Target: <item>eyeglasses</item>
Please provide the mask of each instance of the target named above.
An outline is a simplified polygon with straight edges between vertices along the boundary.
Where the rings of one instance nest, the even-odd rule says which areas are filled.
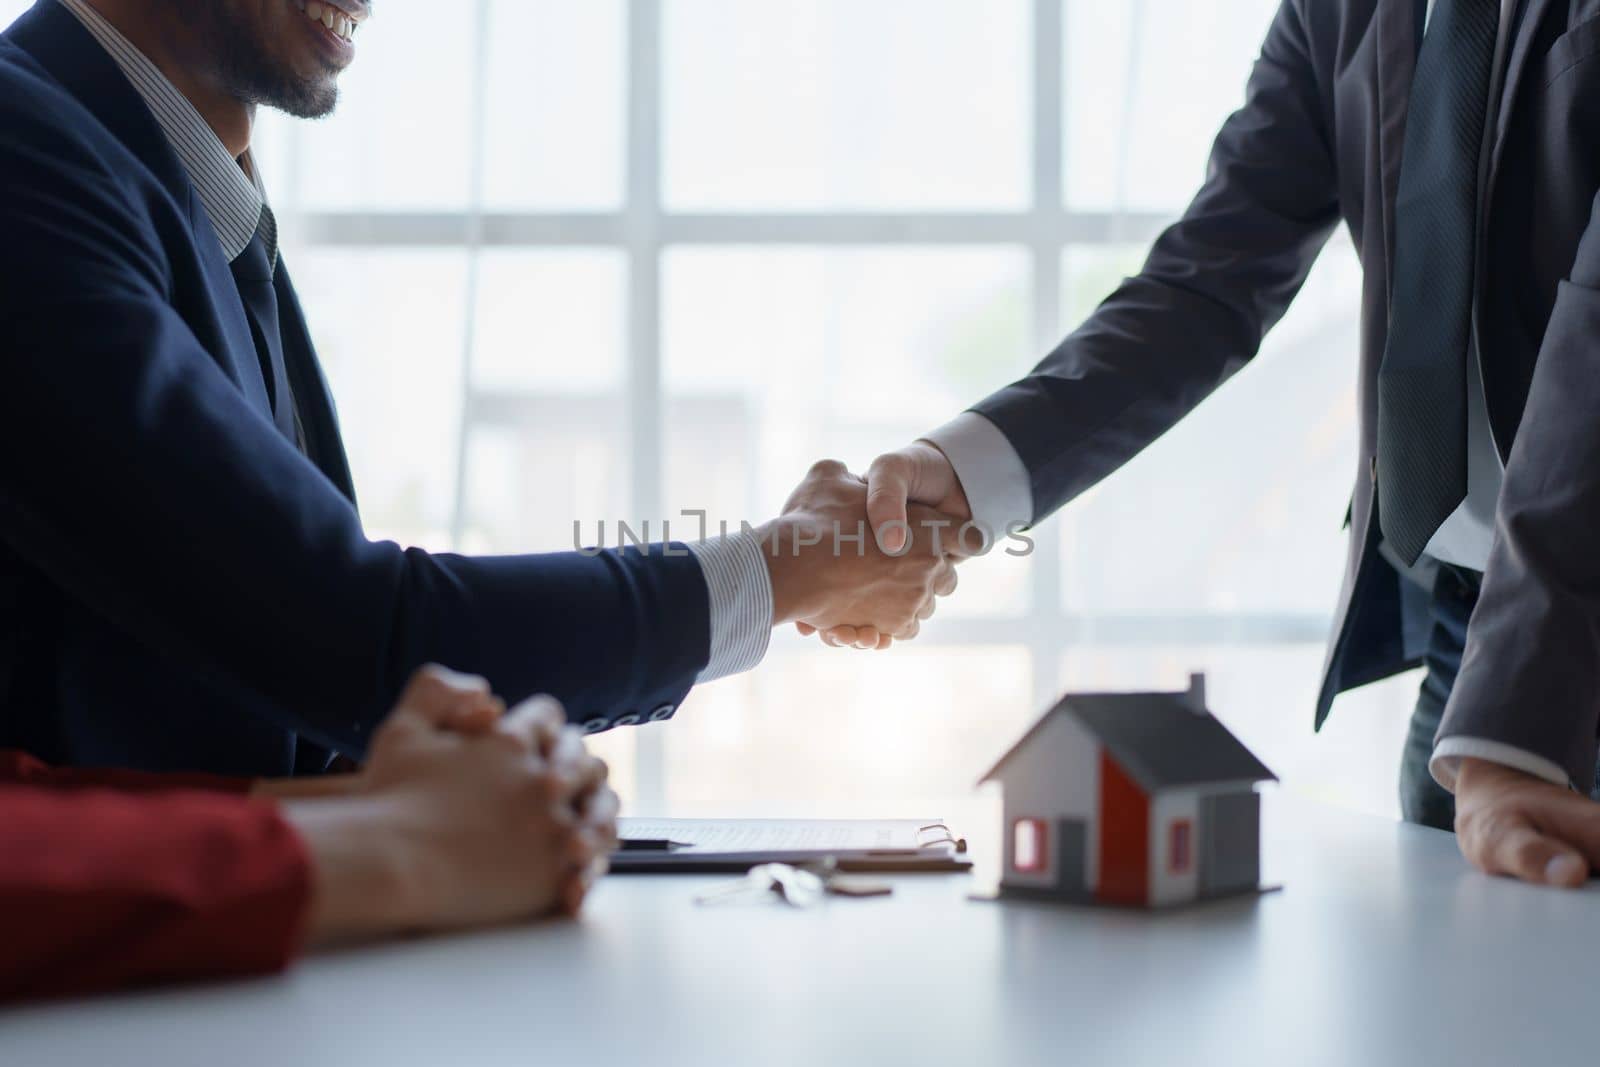
[[[918,827],[918,848],[925,848],[950,845],[956,853],[967,853],[968,847],[966,839],[956,837],[945,823],[936,823]]]

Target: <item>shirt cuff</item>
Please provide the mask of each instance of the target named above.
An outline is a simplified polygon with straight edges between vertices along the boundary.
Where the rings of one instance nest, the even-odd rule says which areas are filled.
[[[760,539],[753,531],[746,531],[692,543],[688,546],[698,561],[707,585],[710,623],[710,653],[707,665],[699,674],[696,682],[703,683],[748,670],[760,663],[766,653],[772,629],[773,601],[770,575],[764,559]]]
[[[1461,760],[1470,757],[1502,765],[1532,775],[1559,786],[1570,788],[1571,784],[1565,771],[1557,764],[1532,752],[1501,742],[1471,737],[1451,736],[1440,740],[1436,745],[1429,763],[1429,771],[1441,787],[1453,793]]]
[[[971,510],[973,520],[985,535],[985,551],[998,538],[1029,527],[1033,516],[1033,498],[1028,470],[1016,450],[1000,429],[983,415],[966,411],[922,438],[946,455],[959,480]]]

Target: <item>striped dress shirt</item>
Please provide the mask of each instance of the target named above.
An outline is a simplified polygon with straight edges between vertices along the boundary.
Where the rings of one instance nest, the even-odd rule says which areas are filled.
[[[236,259],[260,228],[272,262],[277,261],[277,226],[249,151],[237,161],[191,103],[152,62],[86,0],[59,0],[86,28],[119,67],[151,111],[186,170],[229,263]]]

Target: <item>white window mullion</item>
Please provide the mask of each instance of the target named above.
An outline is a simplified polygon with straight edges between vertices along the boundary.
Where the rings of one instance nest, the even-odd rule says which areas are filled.
[[[626,126],[627,170],[624,230],[629,262],[627,407],[630,442],[630,500],[637,516],[659,520],[663,514],[663,399],[660,339],[661,192],[660,81],[661,55],[660,0],[629,0],[627,18],[628,93]],[[664,739],[660,727],[639,727],[635,732],[635,769],[631,805],[636,813],[659,814],[666,810]]]
[[[450,545],[457,550],[462,550],[467,520],[470,445],[475,414],[472,398],[473,365],[476,341],[477,305],[481,265],[484,174],[486,164],[489,0],[476,0],[474,13],[473,48],[473,78],[470,121],[471,126],[468,201],[464,238],[467,262],[465,283],[461,367],[459,382],[459,409],[454,486],[449,528]]]
[[[1033,286],[1032,290],[1034,352],[1041,355],[1057,343],[1060,321],[1062,237],[1066,232],[1062,177],[1063,139],[1063,0],[1034,0],[1033,22],[1034,52],[1033,88],[1034,92],[1031,253]],[[1060,541],[1053,526],[1034,534],[1030,653],[1034,704],[1041,708],[1052,702],[1056,693],[1064,627],[1060,593],[1062,569]]]

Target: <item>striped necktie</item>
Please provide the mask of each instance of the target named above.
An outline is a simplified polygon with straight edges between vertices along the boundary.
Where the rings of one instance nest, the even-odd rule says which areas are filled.
[[[1395,257],[1388,339],[1378,377],[1378,515],[1383,536],[1406,563],[1416,562],[1434,533],[1466,496],[1467,364],[1470,347],[1481,154],[1501,0],[1437,0],[1419,53],[1409,104],[1395,218]]]

